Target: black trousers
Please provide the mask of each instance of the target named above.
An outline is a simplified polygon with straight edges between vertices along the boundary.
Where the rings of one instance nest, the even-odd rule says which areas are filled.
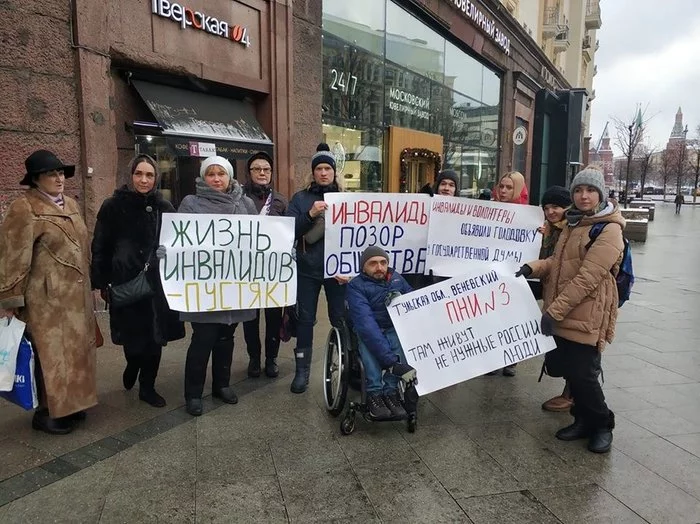
[[[212,358],[212,390],[216,391],[229,386],[234,344],[233,336],[237,325],[196,323],[192,322],[193,332],[190,345],[187,353],[185,369],[185,399],[202,398],[210,354]]]
[[[559,337],[555,337],[557,348],[546,354],[546,366],[549,374],[553,376],[561,376],[568,381],[574,404],[572,412],[575,418],[583,420],[586,424],[593,428],[604,428],[611,425],[612,414],[606,403],[605,399],[598,377],[601,364],[601,355],[596,347],[575,342]]]
[[[260,337],[260,318],[264,311],[265,319],[265,358],[270,359],[277,358],[279,352],[280,342],[279,336],[283,313],[283,308],[266,308],[258,311],[255,319],[244,323],[244,335],[248,353],[251,359],[260,358],[262,349]]]
[[[162,346],[151,340],[142,340],[123,345],[124,354],[128,365],[139,368],[139,382],[141,390],[148,391],[153,390],[158,372],[162,354]]]

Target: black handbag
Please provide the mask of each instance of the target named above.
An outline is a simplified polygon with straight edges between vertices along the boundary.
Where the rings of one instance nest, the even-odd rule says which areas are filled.
[[[110,306],[113,308],[123,308],[154,297],[156,293],[148,279],[147,273],[150,265],[151,252],[141,271],[132,279],[119,285],[109,285],[109,290]],[[158,234],[160,215],[156,215],[156,238]]]
[[[144,300],[149,299],[155,296],[155,292],[147,278],[147,272],[150,264],[147,262],[137,276],[130,280],[122,284],[109,286],[110,304],[112,308],[123,308]]]

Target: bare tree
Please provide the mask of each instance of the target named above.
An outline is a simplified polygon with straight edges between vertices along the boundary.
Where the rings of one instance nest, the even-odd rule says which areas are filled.
[[[647,181],[647,177],[651,170],[654,155],[656,151],[655,147],[642,144],[640,144],[638,148],[638,156],[637,161],[640,177],[641,194],[644,195],[644,189]]]
[[[666,202],[666,191],[668,183],[670,179],[674,172],[675,158],[675,150],[667,149],[662,152],[661,156],[660,169],[660,173],[663,185],[663,201]]]
[[[645,119],[646,109],[643,112],[639,106],[633,117],[626,121],[616,117],[611,118],[616,132],[616,136],[615,140],[618,147],[627,159],[627,164],[625,180],[625,208],[627,206],[629,191],[630,173],[633,158],[638,154],[638,150],[643,140],[645,127],[649,119]]]
[[[697,200],[698,186],[700,179],[700,124],[696,129],[696,134],[698,138],[695,142],[693,146],[693,156],[690,160],[691,168],[694,175],[693,196],[693,203],[695,204]]]

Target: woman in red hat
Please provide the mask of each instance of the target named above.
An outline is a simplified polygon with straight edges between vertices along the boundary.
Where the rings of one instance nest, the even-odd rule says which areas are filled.
[[[75,422],[85,418],[85,410],[97,404],[95,344],[95,321],[90,281],[90,248],[87,229],[76,200],[64,195],[65,179],[74,176],[75,166],[65,165],[51,152],[39,149],[25,160],[26,173],[20,184],[30,188],[10,205],[5,219],[0,226],[0,316],[15,315],[27,324],[27,331],[36,355],[35,377],[39,387],[39,409],[35,412],[32,424],[34,429],[54,434],[63,434],[71,432]]]

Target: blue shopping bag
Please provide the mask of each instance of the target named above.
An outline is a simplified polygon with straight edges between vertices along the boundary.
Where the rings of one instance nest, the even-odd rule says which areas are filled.
[[[3,398],[21,407],[26,410],[31,410],[38,407],[38,400],[34,369],[34,356],[31,344],[24,336],[20,343],[17,358],[14,386],[11,392],[0,392],[0,398]]]

